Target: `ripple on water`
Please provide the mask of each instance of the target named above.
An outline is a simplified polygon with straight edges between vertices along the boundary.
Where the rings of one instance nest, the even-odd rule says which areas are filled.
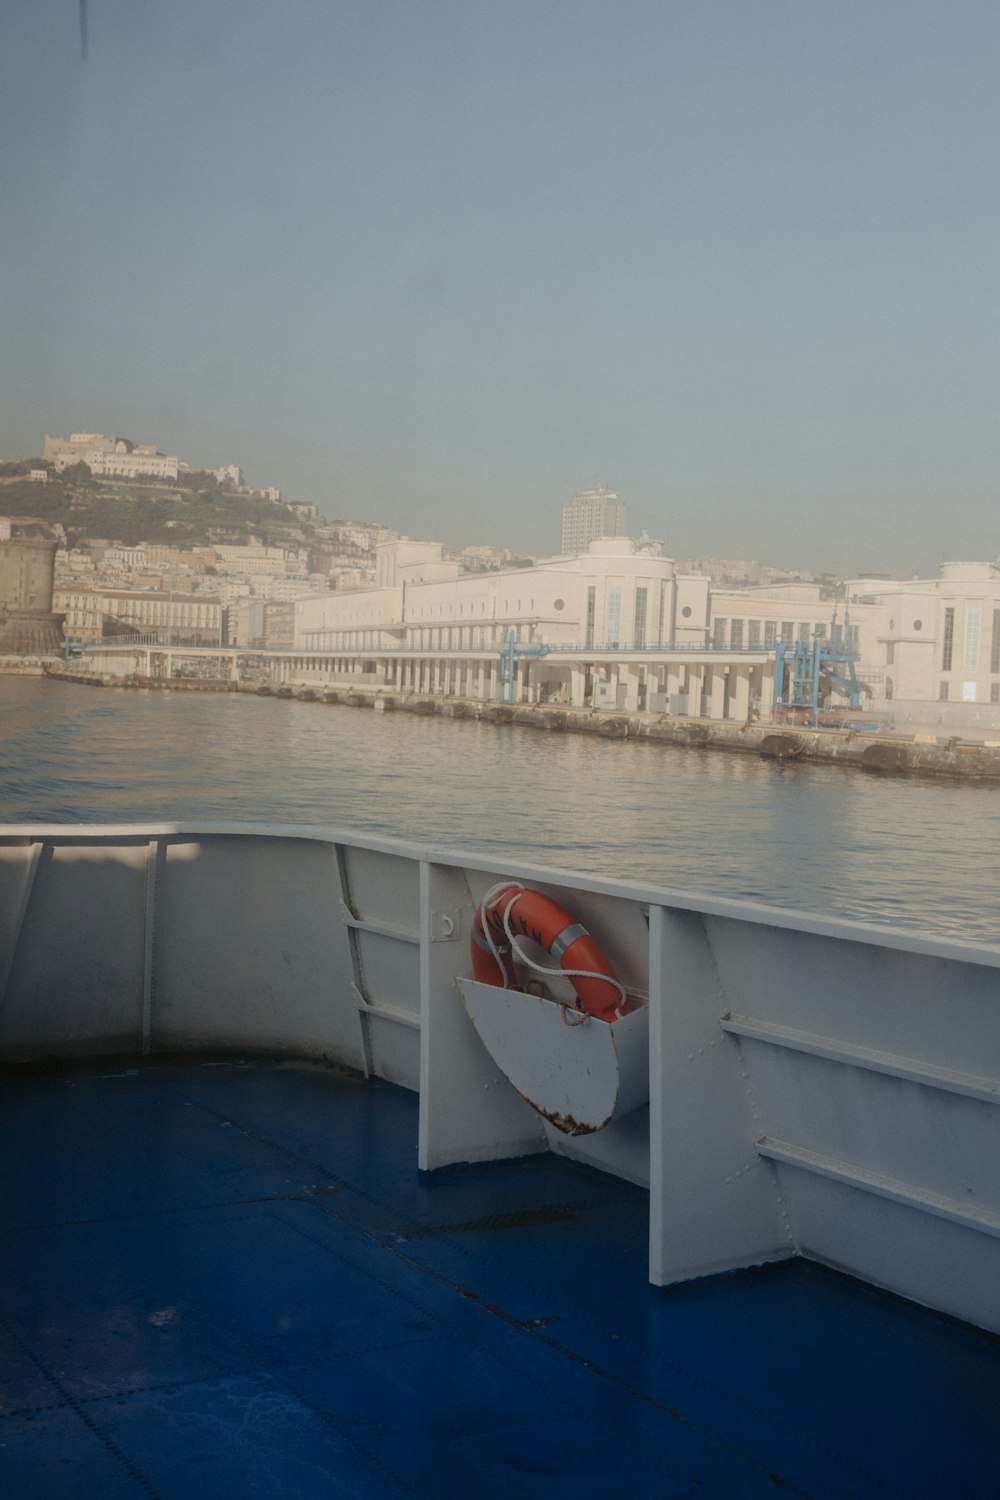
[[[28,679],[5,679],[0,730],[4,819],[81,822],[217,819],[330,825],[464,848],[485,848],[508,859],[555,864],[589,874],[746,899],[990,941],[1000,940],[994,892],[1000,885],[1000,788],[869,776],[843,767],[811,766],[516,729],[470,721],[445,721],[269,699],[117,692],[95,701],[95,690]]]

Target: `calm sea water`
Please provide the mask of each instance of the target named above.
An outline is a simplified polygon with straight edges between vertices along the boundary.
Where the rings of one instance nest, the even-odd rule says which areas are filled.
[[[927,930],[1000,943],[1000,788],[879,777],[834,767],[782,764],[744,757],[468,723],[257,698],[108,690],[0,676],[0,821],[92,822],[214,818],[328,824],[466,848],[483,848],[575,870]]]

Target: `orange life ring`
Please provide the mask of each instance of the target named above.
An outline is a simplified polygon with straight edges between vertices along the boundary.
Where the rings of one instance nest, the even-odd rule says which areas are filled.
[[[476,909],[472,933],[471,948],[473,975],[480,982],[505,988],[516,987],[512,938],[518,935],[530,938],[548,951],[568,973],[583,1011],[599,1020],[611,1023],[627,1011],[624,987],[594,938],[554,901],[543,894],[512,884],[496,888]]]

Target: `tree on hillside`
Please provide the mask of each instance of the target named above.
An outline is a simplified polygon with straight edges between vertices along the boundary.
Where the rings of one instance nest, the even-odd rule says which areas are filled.
[[[51,466],[46,460],[30,458],[19,460],[11,460],[0,462],[0,478],[15,478],[22,475],[27,476],[30,470],[43,468],[48,470]]]

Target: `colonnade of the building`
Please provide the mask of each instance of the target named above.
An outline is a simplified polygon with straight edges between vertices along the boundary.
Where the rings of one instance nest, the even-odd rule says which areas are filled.
[[[763,662],[684,660],[602,660],[598,658],[568,662],[554,653],[541,657],[515,657],[512,678],[503,695],[514,703],[565,705],[577,708],[602,706],[626,712],[661,711],[715,719],[746,720],[770,706],[771,674]],[[498,652],[486,656],[452,653],[330,656],[305,653],[279,657],[275,664],[277,681],[295,686],[352,686],[389,689],[415,695],[458,697],[492,702],[501,698],[501,659]],[[600,694],[599,684],[608,684],[609,691]]]
[[[265,656],[237,649],[219,652],[149,647],[93,655],[92,664],[103,672],[164,677],[192,675],[182,663],[211,657],[215,665],[212,674],[233,681],[244,681],[247,657],[255,657],[255,677],[279,686],[323,688],[352,687],[427,696],[457,697],[481,701],[499,701],[502,697],[515,704],[547,704],[582,708],[596,707],[623,712],[668,712],[687,716],[747,721],[761,711],[769,714],[773,685],[768,663],[683,658],[605,659],[597,656],[572,661],[555,654],[514,657],[512,681],[503,682],[500,653],[376,653],[333,654],[310,652],[269,653]]]
[[[548,657],[514,657],[514,675],[504,695],[514,703],[554,703],[579,708],[604,706],[624,712],[671,711],[702,718],[746,718],[771,704],[771,676],[763,663],[736,661],[645,661],[611,660],[562,661]],[[501,656],[443,653],[328,655],[305,652],[275,658],[276,681],[299,687],[351,687],[381,688],[433,697],[466,697],[484,702],[501,698]],[[601,695],[600,684],[610,685]]]
[[[678,661],[663,663],[626,661],[592,666],[589,673],[585,668],[574,667],[569,674],[569,701],[572,706],[602,705],[628,712],[655,711],[678,713],[694,717],[747,720],[752,714],[758,714],[763,706],[770,708],[771,675],[763,663]],[[605,682],[609,690],[602,695],[600,687]]]
[[[283,656],[275,658],[276,681],[288,685],[382,687],[419,695],[455,696],[487,700],[499,697],[499,655],[485,657],[448,655],[392,656],[365,653],[349,656],[333,656],[309,654]]]

